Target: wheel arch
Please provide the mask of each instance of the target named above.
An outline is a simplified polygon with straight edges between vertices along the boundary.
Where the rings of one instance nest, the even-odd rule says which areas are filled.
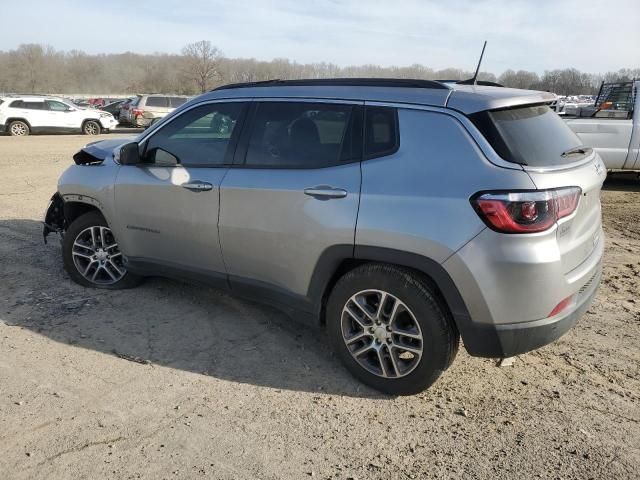
[[[100,209],[95,205],[81,201],[75,200],[70,201],[65,201],[64,206],[64,215],[67,225],[69,225],[80,216],[92,211],[96,211],[106,219],[106,218]]]
[[[314,306],[320,322],[324,323],[325,307],[327,299],[333,287],[340,277],[354,268],[366,263],[381,263],[401,267],[412,271],[424,279],[432,288],[447,309],[453,319],[455,326],[463,336],[471,321],[471,317],[464,301],[457,287],[442,265],[427,257],[417,254],[383,247],[363,246],[344,248],[346,246],[336,246],[326,250],[319,260],[310,285],[309,295],[313,300]]]
[[[32,127],[30,123],[26,118],[18,117],[10,117],[5,120],[5,125],[9,126],[12,122],[19,121],[24,122],[28,126],[31,131]]]
[[[92,122],[96,122],[100,130],[102,131],[103,129],[102,125],[99,119],[95,118],[87,118],[82,120],[81,127],[80,127],[82,131],[84,131],[84,127],[88,121],[89,122],[92,121]]]

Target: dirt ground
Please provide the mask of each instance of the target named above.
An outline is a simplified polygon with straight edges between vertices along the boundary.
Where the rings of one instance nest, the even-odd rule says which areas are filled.
[[[60,173],[71,163],[71,155],[89,139],[79,136],[37,136],[25,138],[0,137],[0,479],[194,478],[247,479],[358,478],[450,478],[505,479],[509,478],[638,479],[640,455],[640,182],[633,176],[610,178],[602,195],[607,242],[604,280],[594,306],[572,331],[556,343],[516,359],[513,367],[497,367],[494,360],[471,358],[462,349],[451,369],[426,393],[411,397],[393,398],[376,393],[353,380],[328,350],[323,332],[300,326],[275,310],[236,299],[218,291],[161,279],[150,279],[137,289],[117,292],[84,289],[75,284],[63,272],[58,241],[43,245],[40,220]]]

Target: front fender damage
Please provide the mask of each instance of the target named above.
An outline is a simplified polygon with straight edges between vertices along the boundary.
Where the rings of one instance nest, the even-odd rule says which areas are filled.
[[[57,191],[51,198],[43,222],[44,225],[43,230],[43,238],[45,245],[47,242],[47,236],[51,233],[57,233],[62,236],[67,226],[64,214],[64,202],[62,197]]]

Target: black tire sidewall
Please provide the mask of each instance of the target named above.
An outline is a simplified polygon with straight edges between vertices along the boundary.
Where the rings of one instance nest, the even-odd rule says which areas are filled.
[[[77,283],[83,286],[87,287],[107,289],[121,289],[134,287],[141,281],[140,277],[128,271],[122,278],[115,283],[107,285],[95,284],[86,279],[77,269],[73,260],[72,251],[74,241],[80,232],[92,226],[100,226],[109,227],[103,216],[97,212],[88,212],[75,219],[65,232],[62,243],[62,249],[63,263],[65,270],[72,279]]]
[[[451,362],[457,350],[458,336],[452,325],[447,313],[429,286],[411,272],[387,265],[373,264],[359,267],[345,275],[336,285],[331,293],[326,310],[326,323],[330,340],[334,349],[341,360],[352,374],[362,382],[380,391],[393,395],[408,395],[421,392],[434,383]],[[404,302],[413,313],[420,326],[423,337],[423,354],[418,365],[409,375],[396,379],[382,378],[365,370],[352,356],[343,340],[340,325],[343,306],[353,294],[366,289],[380,289],[392,294]]]

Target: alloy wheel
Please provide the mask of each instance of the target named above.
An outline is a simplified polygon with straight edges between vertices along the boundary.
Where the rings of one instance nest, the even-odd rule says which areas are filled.
[[[100,226],[92,226],[81,231],[74,240],[72,251],[73,262],[78,272],[86,279],[92,283],[102,285],[111,285],[122,279],[127,272],[123,262],[123,257],[112,233],[108,227]]]
[[[87,135],[96,135],[100,132],[98,132],[98,127],[95,122],[89,122],[84,126],[84,130]]]
[[[20,122],[16,122],[11,125],[10,130],[12,135],[15,136],[25,136],[28,132],[28,128],[25,124]]]
[[[417,366],[423,354],[423,337],[419,324],[410,309],[399,299],[390,293],[380,290],[372,289],[359,292],[349,298],[342,310],[341,325],[342,336],[345,344],[352,357],[364,368],[371,373],[384,378],[401,378],[412,372]]]

